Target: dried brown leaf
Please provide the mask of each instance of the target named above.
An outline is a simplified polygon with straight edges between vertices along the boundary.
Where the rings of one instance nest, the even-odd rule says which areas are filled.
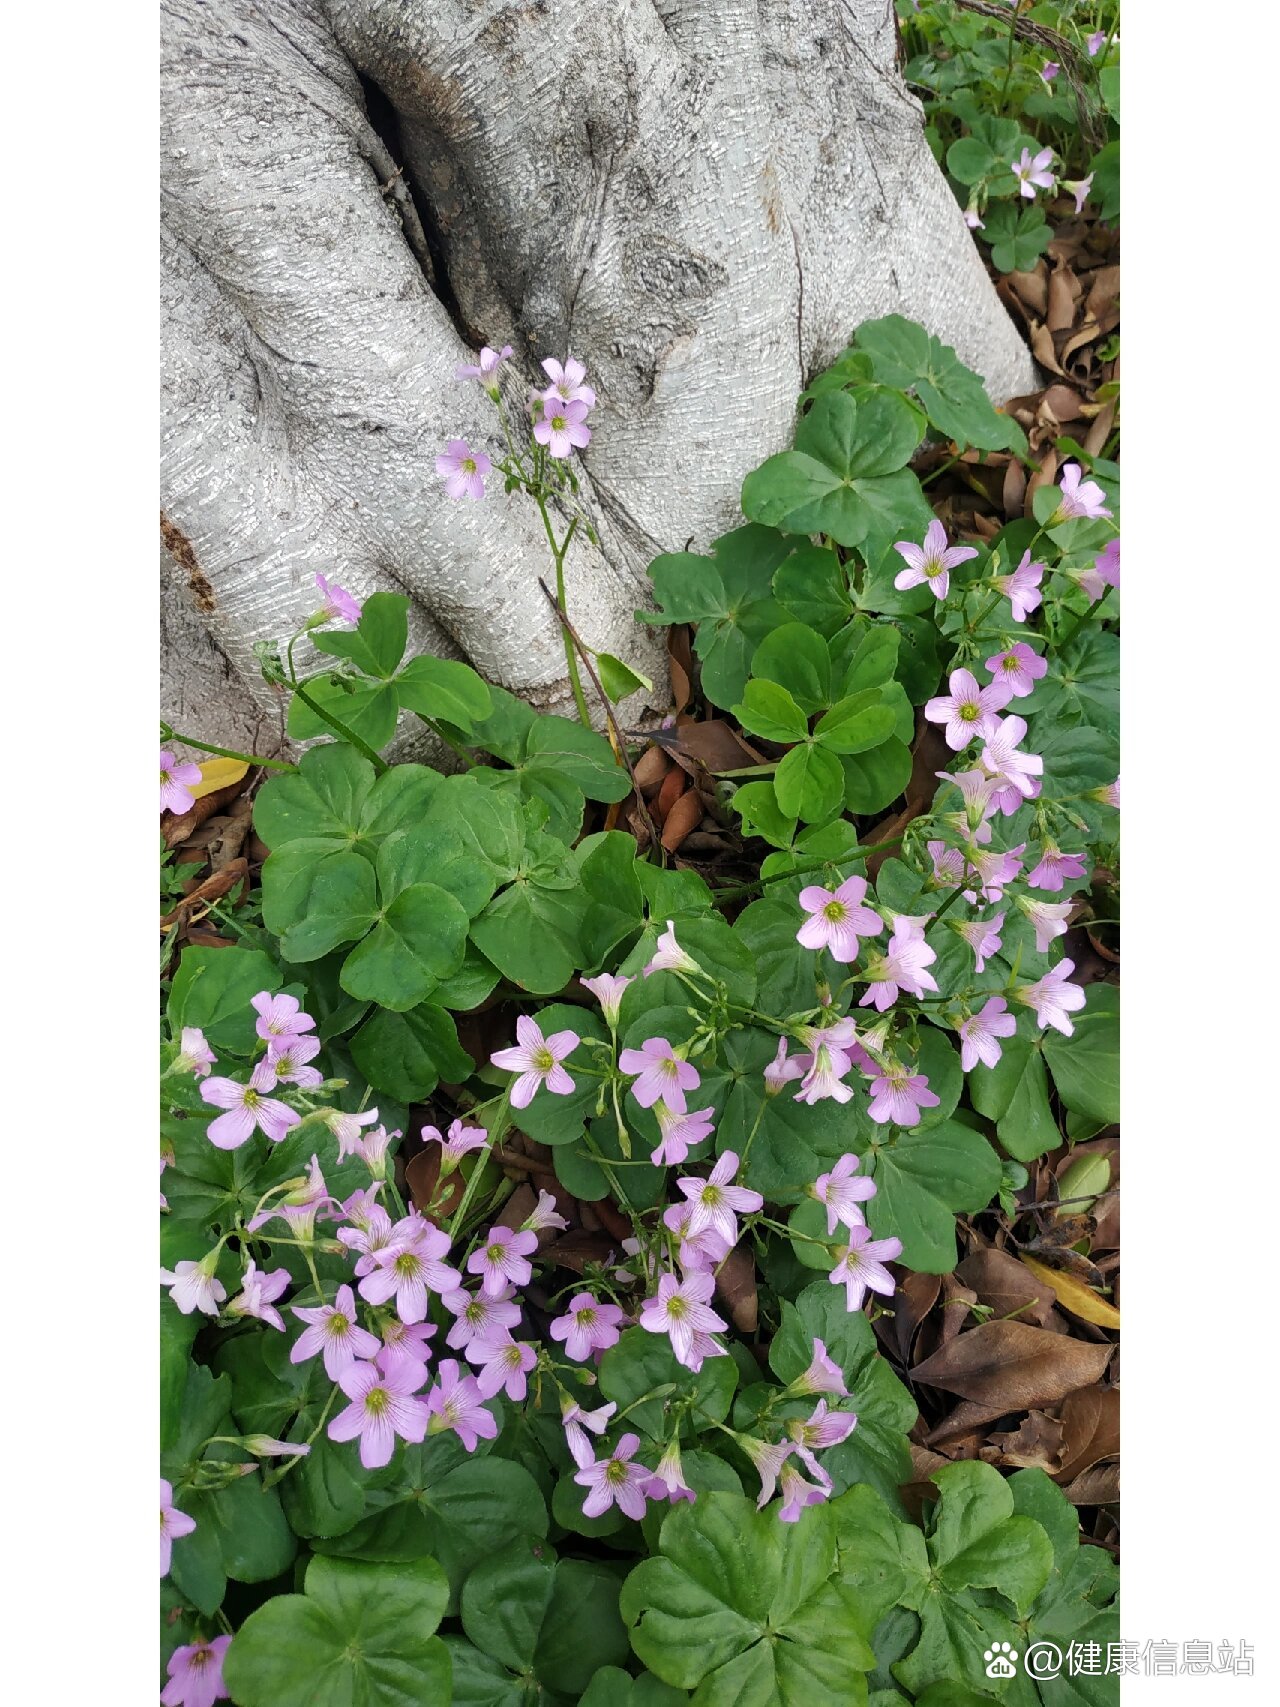
[[[1109,1345],[1092,1345],[1017,1321],[990,1321],[961,1334],[913,1369],[913,1381],[953,1392],[986,1406],[998,1406],[1004,1411],[1028,1410],[1055,1404],[1071,1392],[1096,1382],[1105,1370],[1113,1348]]]

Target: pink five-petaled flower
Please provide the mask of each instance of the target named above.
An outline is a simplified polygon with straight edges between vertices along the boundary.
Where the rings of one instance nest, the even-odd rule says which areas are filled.
[[[1046,61],[1039,72],[1040,78],[1048,85],[1060,75],[1061,67],[1058,62]]]
[[[443,1293],[457,1287],[462,1279],[458,1271],[442,1261],[450,1249],[449,1235],[416,1213],[412,1213],[395,1225],[392,1242],[374,1256],[376,1266],[358,1282],[360,1294],[370,1303],[384,1304],[394,1295],[398,1314],[405,1322],[420,1322],[426,1319],[429,1292]]]
[[[439,1330],[432,1323],[406,1324],[397,1317],[384,1322],[381,1329],[383,1350],[388,1357],[408,1360],[424,1370],[431,1357],[431,1349],[427,1343]]]
[[[859,936],[876,936],[884,930],[883,919],[871,908],[861,904],[867,892],[867,880],[858,876],[850,876],[833,892],[813,884],[800,891],[799,904],[809,916],[797,932],[796,939],[805,949],[815,950],[828,949],[835,961],[846,965],[855,960],[859,951]]]
[[[304,1089],[312,1089],[323,1083],[323,1073],[307,1064],[320,1052],[322,1045],[319,1037],[294,1035],[280,1039],[273,1039],[268,1047],[267,1060],[273,1069],[278,1083],[291,1084]]]
[[[768,1443],[735,1432],[734,1438],[750,1459],[761,1479],[761,1489],[757,1501],[757,1509],[761,1509],[773,1498],[779,1474],[792,1453],[794,1447],[790,1441]]]
[[[502,1390],[514,1402],[522,1402],[527,1394],[527,1375],[538,1363],[537,1353],[532,1345],[508,1339],[501,1341],[474,1338],[466,1349],[467,1360],[480,1367],[475,1379],[481,1398],[489,1399]]]
[[[587,1434],[588,1429],[597,1436],[603,1433],[617,1407],[616,1402],[611,1402],[593,1411],[583,1410],[578,1403],[562,1395],[562,1425],[569,1450],[576,1464],[582,1468],[594,1463],[594,1452]]]
[[[859,1205],[874,1196],[877,1188],[873,1180],[859,1173],[860,1160],[856,1154],[847,1153],[840,1157],[829,1171],[818,1176],[811,1189],[813,1197],[826,1208],[828,1236],[832,1236],[838,1223],[851,1227],[865,1224]]]
[[[521,1109],[529,1105],[538,1089],[544,1085],[551,1094],[568,1095],[575,1090],[575,1082],[561,1064],[580,1043],[579,1034],[569,1030],[560,1031],[545,1039],[539,1026],[530,1016],[521,1015],[516,1019],[517,1045],[494,1052],[491,1056],[491,1064],[520,1074],[511,1088],[510,1099],[513,1107]]]
[[[945,600],[949,591],[951,569],[978,555],[977,549],[969,546],[948,547],[946,532],[942,523],[935,518],[928,526],[922,546],[906,541],[896,542],[893,546],[909,566],[895,575],[894,587],[901,591],[923,584],[927,584],[938,600]]]
[[[173,1493],[171,1485],[166,1479],[160,1478],[160,1574],[162,1579],[170,1570],[173,1540],[191,1533],[197,1526],[194,1519],[177,1509],[173,1504]]]
[[[875,956],[866,972],[871,984],[860,1000],[859,1006],[873,1005],[882,1013],[897,1000],[900,988],[917,997],[923,996],[926,990],[937,991],[936,980],[924,969],[936,960],[936,952],[926,943],[922,927],[909,916],[901,915],[894,919],[893,933],[884,956]]]
[[[1017,987],[1012,991],[1014,1000],[1034,1011],[1040,1029],[1051,1026],[1067,1036],[1073,1035],[1074,1027],[1068,1014],[1085,1007],[1085,990],[1069,981],[1069,975],[1074,969],[1074,961],[1065,959],[1034,984]]]
[[[1045,566],[1031,560],[1030,551],[1026,550],[1015,571],[1009,574],[993,576],[991,584],[1010,600],[1012,616],[1015,623],[1023,623],[1029,614],[1041,604],[1042,600],[1039,584],[1045,572]]]
[[[1083,180],[1064,180],[1059,187],[1072,194],[1075,200],[1075,206],[1074,210],[1077,215],[1081,213],[1092,188],[1094,175],[1091,171]]]
[[[1055,892],[1061,892],[1067,879],[1073,880],[1084,876],[1086,871],[1084,859],[1081,855],[1063,852],[1056,844],[1046,841],[1043,846],[1040,860],[1027,877],[1029,887]]]
[[[1120,580],[1120,538],[1116,535],[1097,557],[1091,567],[1078,575],[1078,581],[1081,588],[1093,600],[1101,599],[1108,587],[1118,587]]]
[[[554,358],[544,359],[540,364],[551,383],[541,394],[544,403],[563,402],[581,402],[589,409],[596,404],[596,394],[592,388],[584,383],[586,370],[584,364],[569,355],[563,365]]]
[[[642,970],[645,978],[658,971],[667,970],[678,972],[697,973],[700,969],[696,960],[680,947],[676,939],[673,921],[667,920],[667,930],[658,937],[654,955]]]
[[[315,583],[325,602],[321,609],[312,620],[316,625],[341,619],[354,625],[359,622],[363,606],[345,589],[336,583],[330,583],[323,574],[316,573]]]
[[[693,1206],[686,1236],[692,1239],[707,1229],[714,1230],[731,1246],[737,1242],[739,1233],[736,1215],[760,1210],[763,1206],[763,1197],[756,1191],[730,1183],[738,1172],[739,1156],[731,1150],[725,1150],[717,1160],[708,1179],[689,1177],[679,1178],[676,1183],[682,1194]]]
[[[903,1247],[898,1237],[875,1240],[867,1227],[850,1229],[848,1245],[835,1247],[840,1259],[829,1275],[831,1284],[846,1286],[846,1309],[851,1312],[859,1309],[868,1290],[890,1297],[895,1289],[895,1281],[883,1265],[900,1257]]]
[[[872,1120],[882,1124],[891,1122],[902,1127],[912,1127],[918,1123],[922,1109],[937,1106],[941,1099],[929,1089],[925,1075],[912,1075],[908,1066],[892,1061],[880,1067],[870,1082],[870,1102],[868,1111]]]
[[[487,1234],[484,1242],[467,1260],[467,1272],[481,1276],[482,1291],[494,1297],[502,1294],[508,1285],[525,1286],[532,1277],[532,1267],[528,1259],[538,1248],[537,1233],[516,1230],[503,1226],[492,1226]]]
[[[622,997],[627,987],[635,980],[631,976],[607,974],[581,979],[583,986],[595,995],[600,1004],[603,1015],[611,1029],[615,1027],[618,1019]]]
[[[995,915],[989,920],[978,920],[964,921],[949,919],[948,924],[968,945],[974,954],[976,974],[985,971],[986,959],[1000,950],[1002,942],[1001,931],[1005,916],[1002,912]]]
[[[966,1072],[972,1071],[979,1062],[993,1069],[1002,1057],[1002,1047],[998,1039],[1014,1035],[1016,1028],[1015,1018],[1008,1013],[1005,1000],[1000,996],[989,997],[979,1012],[971,1015],[960,1024],[958,1031],[962,1044],[961,1057],[962,1069]]]
[[[644,1490],[647,1498],[654,1501],[665,1499],[674,1504],[683,1501],[694,1502],[696,1494],[688,1485],[683,1474],[682,1461],[678,1437],[666,1446],[656,1468],[645,1483]]]
[[[971,845],[965,851],[967,863],[977,873],[982,897],[993,904],[1003,898],[1005,886],[1016,878],[1022,866],[1021,855],[1026,844],[1019,844],[1016,848],[1009,850],[990,850]],[[964,898],[972,904],[976,904],[976,896],[968,890]]]
[[[217,1060],[200,1028],[184,1027],[181,1032],[180,1051],[173,1063],[174,1070],[190,1073],[197,1077],[207,1077]]]
[[[452,439],[447,442],[445,450],[436,457],[435,465],[436,473],[444,478],[446,494],[452,499],[480,500],[485,496],[484,477],[491,471],[491,460],[482,451],[474,450],[463,439]]]
[[[949,679],[949,695],[930,698],[924,707],[926,720],[944,725],[944,736],[949,748],[958,752],[977,737],[987,737],[998,728],[997,713],[1007,705],[1011,696],[1008,686],[997,680],[981,688],[976,677],[967,669],[961,668],[951,672]]]
[[[653,1166],[663,1167],[682,1163],[687,1157],[691,1148],[704,1142],[712,1133],[714,1108],[679,1113],[660,1101],[653,1106],[661,1134],[659,1145],[650,1153]]]
[[[619,1056],[619,1067],[624,1074],[637,1075],[630,1091],[641,1107],[650,1108],[661,1099],[677,1114],[687,1113],[686,1091],[696,1089],[701,1082],[697,1069],[677,1055],[670,1042],[662,1037],[645,1040],[640,1049],[624,1049]]]
[[[474,1451],[479,1438],[492,1440],[498,1436],[497,1420],[484,1404],[477,1380],[468,1374],[460,1374],[456,1360],[444,1359],[439,1366],[437,1385],[427,1395],[426,1405],[430,1415],[428,1432],[432,1434],[448,1431],[455,1432],[468,1452]]]
[[[274,1304],[291,1283],[289,1271],[282,1267],[268,1274],[259,1271],[254,1261],[250,1260],[243,1271],[241,1292],[227,1305],[227,1315],[254,1317],[283,1332],[286,1323]]]
[[[1027,722],[1019,716],[1011,715],[1000,720],[996,731],[987,737],[979,759],[983,768],[995,779],[1005,784],[1026,799],[1034,798],[1040,785],[1034,780],[1043,774],[1043,761],[1040,756],[1019,750],[1019,744],[1027,734]]]
[[[780,1491],[783,1501],[778,1513],[779,1521],[788,1523],[797,1522],[806,1507],[827,1500],[832,1492],[830,1478],[826,1476],[821,1484],[807,1482],[793,1463],[787,1462],[781,1468],[779,1474]]]
[[[826,1399],[822,1397],[808,1419],[792,1418],[786,1422],[787,1433],[795,1444],[797,1454],[807,1467],[829,1487],[830,1478],[814,1456],[814,1452],[843,1442],[857,1425],[857,1415],[851,1411],[829,1412]]]
[[[291,1306],[291,1312],[307,1325],[290,1351],[290,1363],[299,1364],[322,1352],[325,1372],[331,1381],[336,1381],[343,1372],[358,1360],[375,1358],[382,1347],[378,1337],[358,1324],[354,1294],[350,1285],[344,1284],[337,1291],[335,1304],[316,1307]]]
[[[779,1041],[775,1057],[763,1071],[766,1096],[772,1097],[780,1094],[787,1083],[804,1077],[806,1067],[813,1059],[808,1056],[798,1056],[788,1060],[788,1039],[782,1036]]]
[[[401,1137],[399,1128],[389,1132],[381,1124],[367,1133],[349,1140],[350,1153],[357,1155],[362,1159],[376,1182],[385,1180],[387,1172],[387,1152],[391,1144]]]
[[[1018,182],[1020,195],[1027,199],[1035,200],[1037,187],[1052,189],[1056,180],[1051,169],[1055,151],[1047,147],[1039,151],[1033,158],[1029,149],[1024,147],[1021,156],[1012,163],[1012,170]]]
[[[425,1125],[421,1130],[421,1138],[426,1143],[438,1143],[441,1147],[441,1172],[445,1173],[453,1171],[466,1153],[486,1147],[488,1140],[488,1133],[484,1128],[464,1126],[459,1118],[451,1123],[446,1139],[434,1125]]]
[[[580,399],[565,403],[554,398],[543,403],[542,417],[534,423],[533,432],[535,440],[546,448],[553,459],[561,460],[571,456],[575,448],[583,448],[590,442],[591,430],[585,424],[589,406]]]
[[[359,1437],[361,1465],[366,1469],[381,1468],[390,1461],[397,1436],[418,1445],[426,1436],[429,1419],[428,1405],[415,1395],[421,1388],[424,1372],[414,1361],[381,1351],[373,1362],[354,1362],[338,1373],[337,1384],[351,1403],[328,1423],[328,1438],[341,1443]]]
[[[230,1698],[223,1679],[222,1668],[224,1658],[232,1639],[230,1635],[220,1635],[207,1642],[201,1640],[175,1648],[167,1664],[168,1681],[159,1697],[162,1707],[213,1707],[213,1702]]]
[[[483,1292],[472,1293],[461,1287],[442,1294],[443,1305],[456,1317],[447,1334],[447,1344],[453,1349],[462,1349],[475,1340],[488,1340],[496,1343],[509,1336],[509,1330],[519,1322],[521,1317],[521,1307],[514,1302],[514,1288],[506,1287],[498,1293],[490,1295]]]
[[[182,1314],[188,1315],[197,1310],[216,1317],[219,1304],[227,1297],[226,1290],[214,1272],[217,1255],[216,1250],[200,1261],[182,1260],[177,1262],[173,1271],[160,1269],[161,1282],[170,1285],[170,1298]]]
[[[477,362],[473,364],[460,364],[454,372],[459,381],[478,380],[489,395],[496,398],[498,394],[497,373],[502,364],[513,355],[512,345],[504,345],[500,351],[484,345],[479,352]]]
[[[1053,903],[1031,899],[1021,895],[1016,898],[1016,905],[1034,926],[1037,952],[1044,954],[1057,937],[1065,934],[1068,927],[1068,917],[1074,905],[1072,900],[1060,903]]]
[[[630,1462],[639,1446],[639,1437],[633,1433],[623,1434],[610,1458],[589,1463],[575,1473],[574,1481],[589,1490],[583,1502],[583,1515],[591,1518],[598,1517],[616,1504],[625,1516],[638,1520],[644,1516],[646,1501],[644,1489],[651,1473],[641,1465]]]
[[[1112,516],[1112,512],[1102,503],[1105,493],[1100,485],[1093,481],[1082,479],[1082,469],[1078,463],[1067,463],[1062,471],[1059,504],[1048,525],[1070,519],[1086,518],[1095,519]]]
[[[1047,661],[1024,642],[1016,642],[1006,650],[986,660],[985,666],[995,679],[1005,685],[1011,697],[1025,697],[1034,691],[1036,681],[1044,677],[1048,668]]]
[[[539,1187],[538,1198],[534,1208],[522,1224],[522,1230],[538,1232],[551,1229],[566,1230],[569,1224],[567,1219],[557,1211],[555,1196]]]
[[[831,1099],[841,1104],[852,1100],[853,1088],[843,1082],[853,1063],[851,1054],[845,1050],[827,1043],[818,1043],[811,1053],[798,1055],[790,1065],[802,1072],[801,1086],[792,1099],[811,1106],[820,1100]]]
[[[682,1240],[677,1253],[680,1266],[686,1274],[698,1271],[714,1271],[727,1256],[731,1247],[721,1234],[710,1227],[691,1237],[688,1230],[693,1211],[693,1203],[686,1201],[668,1206],[663,1215],[664,1225]],[[715,1349],[714,1344],[704,1333],[697,1333],[695,1337],[695,1350],[699,1356],[713,1354]],[[648,1284],[654,1284],[653,1277],[648,1276]]]
[[[566,1314],[552,1321],[550,1328],[551,1338],[563,1342],[566,1355],[576,1361],[586,1361],[594,1352],[606,1350],[617,1343],[620,1336],[618,1324],[626,1321],[625,1313],[617,1306],[599,1303],[590,1292],[580,1292],[571,1299]]]
[[[189,790],[201,781],[201,771],[198,765],[191,763],[179,763],[172,752],[162,749],[160,753],[160,812],[170,811],[179,817],[191,810],[195,798]]]
[[[259,1016],[255,1028],[258,1036],[266,1042],[279,1041],[313,1030],[316,1022],[313,1017],[302,1011],[298,999],[288,994],[272,995],[265,990],[251,998],[251,1005]]]
[[[790,1384],[787,1390],[790,1395],[829,1394],[847,1395],[847,1389],[842,1372],[830,1357],[822,1340],[814,1339],[812,1358],[806,1370]]]
[[[644,1301],[639,1325],[650,1333],[667,1333],[678,1362],[696,1372],[701,1368],[703,1358],[719,1349],[707,1339],[710,1334],[725,1330],[726,1324],[708,1305],[714,1289],[714,1277],[710,1272],[700,1271],[687,1274],[680,1281],[672,1274],[663,1275],[659,1282],[656,1296]]]
[[[1089,36],[1086,41],[1086,50],[1090,58],[1095,57],[1108,38],[1106,30],[1098,30]]]
[[[324,1122],[338,1143],[338,1162],[345,1161],[350,1155],[363,1154],[361,1132],[364,1127],[373,1125],[378,1119],[377,1107],[359,1112],[336,1109],[329,1109],[324,1112]]]

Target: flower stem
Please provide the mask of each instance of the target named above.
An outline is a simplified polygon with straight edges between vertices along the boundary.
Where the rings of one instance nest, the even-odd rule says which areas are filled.
[[[573,518],[562,542],[557,542],[544,497],[539,491],[535,497],[551,550],[555,568],[557,608],[562,618],[566,616],[566,601],[564,571],[564,559],[576,528],[578,518]],[[592,728],[572,640],[567,628],[562,621],[562,635],[568,675],[580,721],[585,728]]]
[[[161,740],[175,742],[199,751],[244,762],[250,765],[282,770],[297,770],[297,765],[291,762],[273,759],[254,754],[248,754],[204,742],[173,729],[168,724],[161,722]]]
[[[1102,593],[1076,621],[1061,642],[1056,645],[1054,649],[1059,653],[1065,651],[1082,627],[1092,619],[1108,596],[1111,589],[1108,585]]]

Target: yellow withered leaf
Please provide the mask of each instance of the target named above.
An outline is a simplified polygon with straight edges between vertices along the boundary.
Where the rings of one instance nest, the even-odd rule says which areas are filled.
[[[201,779],[199,783],[192,786],[190,791],[194,800],[212,793],[239,781],[247,774],[249,767],[244,761],[221,757],[213,757],[200,764]]]
[[[1020,1253],[1021,1261],[1036,1277],[1050,1287],[1061,1304],[1073,1314],[1095,1325],[1119,1330],[1121,1323],[1120,1312],[1110,1303],[1076,1277]]]

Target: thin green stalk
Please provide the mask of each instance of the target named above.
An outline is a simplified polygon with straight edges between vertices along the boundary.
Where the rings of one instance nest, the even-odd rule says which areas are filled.
[[[577,517],[573,517],[562,543],[557,542],[544,497],[539,492],[535,497],[552,554],[555,567],[557,608],[562,616],[567,614],[564,569],[564,561],[567,550],[577,526]],[[562,635],[568,675],[580,721],[586,729],[592,727],[579,672],[577,660],[571,637],[566,627],[562,624]]]
[[[161,723],[162,740],[175,742],[196,750],[262,767],[283,770],[297,770],[297,766],[291,762],[277,760],[254,754],[248,754],[201,741],[173,729],[169,725]]]
[[[345,741],[351,745],[371,762],[379,776],[386,773],[389,766],[373,748],[338,718],[330,713],[308,694],[300,683],[294,681],[291,685],[298,698],[318,717]]]
[[[1108,596],[1111,590],[1108,586],[1103,592],[1076,621],[1063,639],[1053,649],[1059,653],[1065,651],[1082,627],[1092,619]]]
[[[850,855],[848,860],[836,861],[825,859],[804,862],[789,870],[776,872],[767,877],[760,877],[740,885],[714,890],[715,901],[735,899],[740,896],[751,893],[772,883],[803,875],[836,864],[844,864],[871,854],[899,846],[904,838],[897,836],[877,843],[858,848]]]

